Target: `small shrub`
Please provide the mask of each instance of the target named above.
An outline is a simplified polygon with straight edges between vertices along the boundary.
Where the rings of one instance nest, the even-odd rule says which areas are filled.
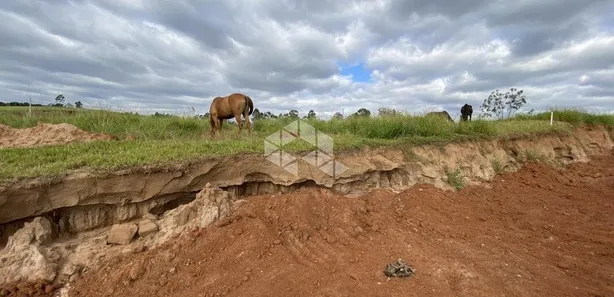
[[[448,184],[449,184],[457,190],[459,190],[464,187],[464,182],[462,172],[458,167],[453,171],[449,171],[448,167],[444,168],[444,171],[447,176],[447,180]]]
[[[493,159],[491,162],[493,169],[495,173],[496,174],[500,174],[504,172],[503,166],[499,160],[497,159]]]
[[[533,150],[525,150],[525,157],[527,161],[532,162],[540,162],[544,160],[544,156]]]

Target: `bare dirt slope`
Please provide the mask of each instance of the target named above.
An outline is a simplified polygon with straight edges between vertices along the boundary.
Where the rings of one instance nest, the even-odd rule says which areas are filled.
[[[324,190],[304,189],[299,192],[272,197],[268,195],[250,197],[230,218],[157,249],[121,256],[103,265],[101,269],[87,272],[71,286],[70,296],[301,296],[614,296],[614,155],[596,158],[589,164],[575,164],[561,171],[538,164],[530,164],[519,172],[498,176],[485,187],[469,187],[457,192],[443,192],[430,185],[420,185],[398,194],[382,190],[357,198],[348,198]],[[388,279],[383,274],[384,266],[400,257],[418,271],[411,277]],[[15,291],[13,296],[24,296]]]
[[[27,147],[58,144],[65,144],[75,142],[83,142],[97,140],[114,140],[115,137],[105,134],[99,134],[88,132],[78,128],[73,125],[65,123],[57,124],[42,123],[34,127],[20,129],[0,124],[0,148],[7,147]]]

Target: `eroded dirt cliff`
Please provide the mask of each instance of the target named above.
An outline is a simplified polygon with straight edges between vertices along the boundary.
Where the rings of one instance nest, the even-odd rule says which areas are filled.
[[[419,184],[431,184],[440,189],[449,189],[458,184],[477,184],[491,179],[497,173],[517,171],[527,161],[541,161],[555,166],[588,161],[593,157],[610,155],[614,146],[608,131],[602,128],[586,129],[576,130],[575,135],[553,135],[530,138],[506,139],[449,144],[441,147],[426,146],[420,147],[368,149],[339,154],[336,159],[350,169],[334,178],[306,164],[300,164],[298,177],[265,160],[261,155],[244,155],[208,160],[182,170],[118,173],[94,176],[90,174],[74,174],[50,184],[35,180],[6,184],[0,190],[0,231],[5,243],[12,234],[12,240],[1,252],[0,274],[12,276],[2,282],[52,280],[56,283],[65,283],[111,255],[137,253],[160,245],[192,228],[203,227],[215,221],[222,225],[230,223],[222,219],[240,205],[244,196],[270,194],[277,195],[303,188],[320,187],[348,197],[359,197],[375,188],[383,188],[398,192]],[[18,264],[35,262],[47,268],[49,273],[41,277],[32,274],[27,265]],[[29,253],[17,251],[14,243],[16,239],[22,239]],[[34,219],[32,223],[15,233],[25,223]]]
[[[39,276],[69,282],[58,292],[53,284],[15,283],[0,285],[0,295],[18,296],[115,296],[320,296],[610,296],[614,291],[614,239],[611,226],[614,222],[614,149],[607,156],[592,156],[589,163],[577,162],[571,165],[555,168],[544,163],[526,163],[518,172],[501,174],[480,185],[466,187],[458,191],[444,191],[428,184],[420,184],[403,191],[379,189],[351,197],[328,189],[303,188],[288,194],[268,194],[239,198],[232,193],[210,185],[205,187],[193,201],[155,217],[151,216],[49,243],[50,226],[39,218],[15,234],[10,245],[21,242],[40,265],[57,270],[38,270]],[[401,258],[415,270],[409,278],[387,278],[383,271],[386,264]],[[13,265],[12,276],[22,273],[34,265]],[[25,257],[24,253],[12,253],[17,257]],[[8,275],[5,270],[0,270],[0,276]]]
[[[335,159],[350,168],[334,178],[304,162],[299,163],[298,175],[294,175],[269,162],[261,155],[241,155],[207,160],[186,168],[163,171],[131,171],[97,176],[85,173],[76,173],[50,183],[38,180],[26,180],[0,186],[0,237],[6,242],[6,236],[34,216],[47,215],[59,225],[62,232],[81,232],[140,217],[150,212],[159,212],[185,202],[189,202],[207,182],[230,191],[240,196],[247,195],[289,192],[301,187],[322,186],[347,194],[360,193],[371,188],[385,187],[397,190],[403,190],[417,183],[429,183],[446,190],[451,187],[448,179],[455,169],[461,169],[457,174],[466,185],[493,178],[495,171],[516,171],[524,160],[537,158],[561,164],[573,162],[586,162],[590,156],[603,155],[614,146],[608,132],[602,128],[590,129],[579,129],[572,135],[543,136],[530,138],[469,142],[450,144],[440,147],[427,146],[396,149],[388,148],[368,149],[338,154]]]

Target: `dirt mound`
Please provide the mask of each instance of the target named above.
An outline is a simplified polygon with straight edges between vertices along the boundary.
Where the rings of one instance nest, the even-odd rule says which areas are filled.
[[[27,147],[58,144],[65,144],[75,142],[84,142],[98,140],[114,140],[118,138],[107,134],[101,134],[91,133],[78,128],[70,124],[65,123],[55,124],[42,123],[34,127],[20,129],[0,124],[0,148],[5,147]]]
[[[201,230],[187,232],[186,237],[140,253],[123,255],[105,262],[98,270],[85,272],[82,278],[71,284],[70,296],[390,296],[614,296],[614,156],[600,157],[588,164],[578,163],[563,171],[531,163],[519,172],[498,176],[485,187],[468,187],[458,192],[442,191],[431,185],[419,185],[398,194],[385,190],[377,190],[359,198],[349,198],[325,190],[309,189],[277,196],[263,195],[249,198],[229,217]],[[399,258],[417,271],[409,277],[387,279],[384,269]]]

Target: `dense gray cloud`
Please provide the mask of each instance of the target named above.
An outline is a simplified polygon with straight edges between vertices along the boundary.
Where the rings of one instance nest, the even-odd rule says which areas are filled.
[[[199,114],[205,113],[213,97],[240,91],[250,95],[259,109],[276,113],[297,109],[304,116],[311,108],[324,117],[343,111],[347,114],[364,107],[374,111],[383,106],[415,113],[446,109],[457,118],[463,103],[471,103],[477,112],[483,100],[495,89],[505,91],[513,87],[525,90],[529,103],[523,110],[542,110],[552,107],[576,107],[602,112],[614,112],[614,18],[608,12],[614,11],[614,2],[604,0],[521,0],[513,1],[371,0],[361,1],[339,0],[287,0],[169,1],[165,0],[29,1],[0,1],[0,17],[4,20],[0,32],[0,101],[25,101],[30,93],[34,102],[49,103],[61,92],[69,102],[81,101],[88,107],[110,107],[147,113],[156,112],[185,113],[193,106]],[[356,63],[365,65],[348,72],[342,69]]]

